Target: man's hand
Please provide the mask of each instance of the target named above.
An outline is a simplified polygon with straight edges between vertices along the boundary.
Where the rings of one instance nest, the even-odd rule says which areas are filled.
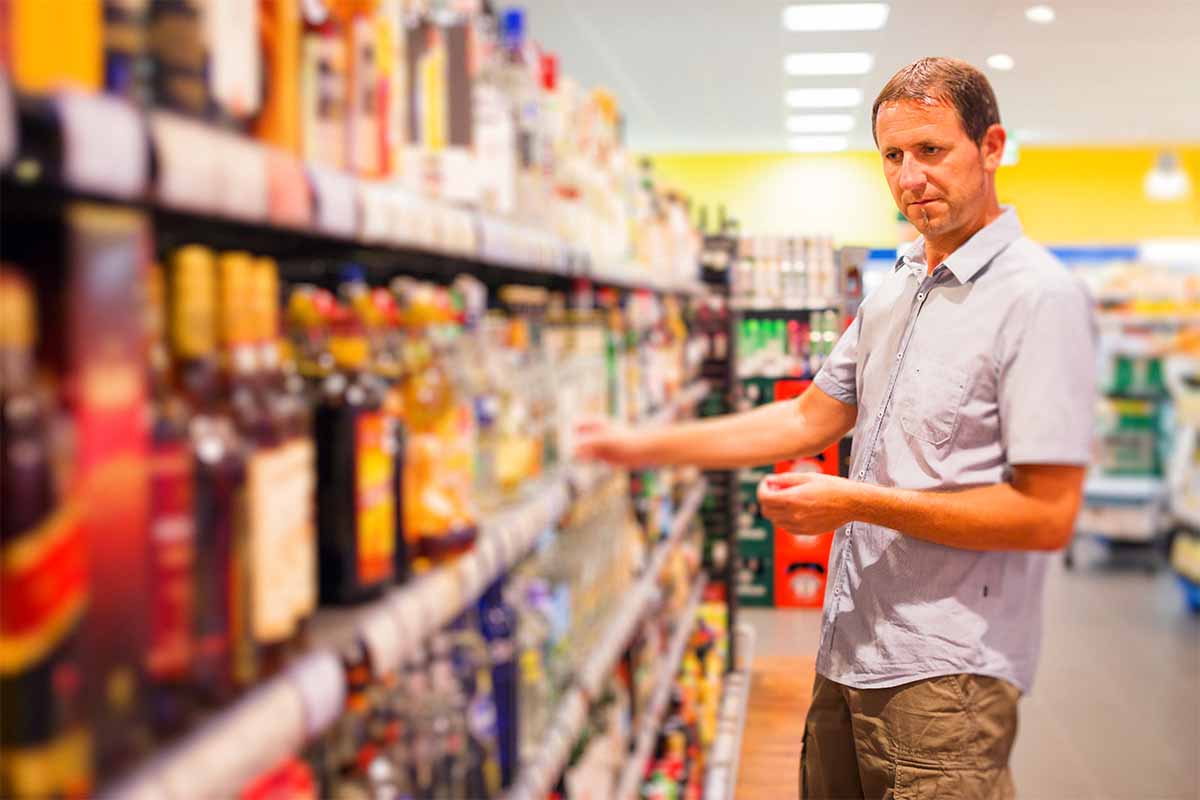
[[[574,457],[580,460],[598,460],[622,467],[633,467],[642,466],[644,458],[638,445],[638,438],[634,431],[603,418],[586,420],[577,424],[575,428],[576,441],[574,451]]]
[[[849,480],[820,473],[793,472],[767,476],[759,484],[757,495],[762,513],[776,525],[794,535],[816,535],[832,531],[852,520],[853,516],[855,484]]]

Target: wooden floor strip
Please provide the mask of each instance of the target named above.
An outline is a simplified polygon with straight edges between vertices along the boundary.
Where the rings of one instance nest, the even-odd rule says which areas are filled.
[[[795,800],[798,796],[798,770],[805,715],[809,705],[814,674],[814,660],[809,657],[780,656],[768,657],[756,656],[753,665],[750,696],[735,795],[736,800]]]

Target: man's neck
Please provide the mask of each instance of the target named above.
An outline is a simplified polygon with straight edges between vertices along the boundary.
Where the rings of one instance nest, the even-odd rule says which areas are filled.
[[[948,257],[978,232],[1001,216],[1003,212],[997,201],[993,200],[986,209],[984,214],[972,226],[967,226],[944,237],[932,238],[927,236],[925,240],[925,253],[927,269],[927,274],[931,275]]]

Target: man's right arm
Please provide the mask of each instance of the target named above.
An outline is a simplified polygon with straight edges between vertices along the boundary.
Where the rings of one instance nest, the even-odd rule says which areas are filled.
[[[577,457],[607,461],[622,466],[644,466],[678,464],[695,465],[705,469],[728,469],[766,464],[786,459],[814,455],[823,451],[853,428],[857,415],[857,406],[840,402],[813,385],[798,398],[772,403],[750,411],[712,419],[652,428],[626,429],[600,422],[581,425],[576,452]]]

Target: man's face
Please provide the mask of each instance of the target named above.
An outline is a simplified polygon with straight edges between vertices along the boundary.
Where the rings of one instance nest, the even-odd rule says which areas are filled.
[[[961,229],[972,227],[985,216],[990,195],[989,180],[999,163],[999,151],[992,156],[998,134],[999,150],[1003,150],[1004,132],[997,124],[990,129],[981,148],[966,133],[954,108],[950,104],[934,101],[903,100],[882,104],[876,118],[876,133],[886,178],[898,208],[927,239],[936,240],[953,235]]]

